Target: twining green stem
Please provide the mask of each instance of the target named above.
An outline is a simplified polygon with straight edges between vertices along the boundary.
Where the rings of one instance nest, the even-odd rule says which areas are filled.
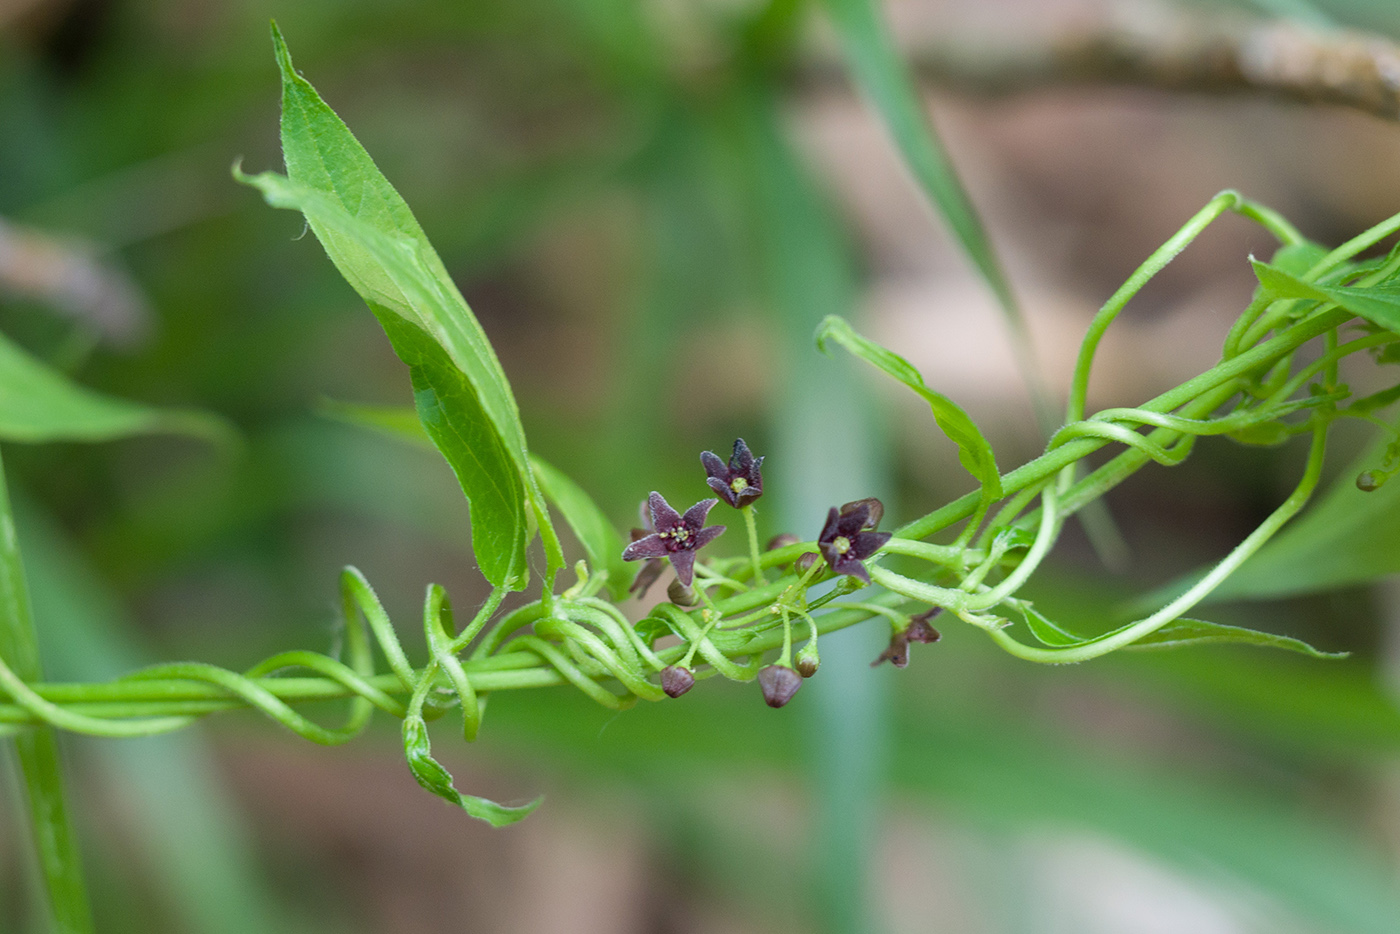
[[[1300,321],[1268,340],[1226,361],[1139,406],[1142,411],[1165,413],[1171,412],[1216,389],[1228,389],[1216,403],[1217,407],[1238,391],[1231,381],[1272,364],[1313,339],[1351,319],[1350,313],[1334,308]],[[1067,443],[1003,475],[1003,491],[1009,495],[1056,475],[1065,467],[1110,443],[1109,439],[1081,438]],[[913,539],[925,538],[970,516],[976,510],[980,497],[975,490],[928,514],[912,521],[896,530],[897,536]],[[1193,417],[1202,417],[1213,408],[1195,412]]]
[[[1062,664],[1081,662],[1129,645],[1177,619],[1211,592],[1253,554],[1302,508],[1314,491],[1321,476],[1326,443],[1327,421],[1319,419],[1313,430],[1308,462],[1301,480],[1290,496],[1250,535],[1186,592],[1146,618],[1131,623],[1103,636],[1066,649],[1024,645],[1003,628],[989,633],[1001,648],[1020,658],[1032,661]]]
[[[42,728],[18,733],[13,739],[27,803],[32,841],[41,871],[53,929],[60,934],[87,934],[94,930],[78,847],[68,814],[60,756],[53,730]],[[0,670],[6,690],[42,679],[42,673],[29,595],[3,468],[0,461]]]
[[[741,511],[745,519],[749,546],[750,556],[755,579],[762,585],[767,583],[762,569],[761,554],[755,516],[752,503],[743,507]]]
[[[1065,422],[1076,422],[1084,418],[1090,374],[1098,347],[1103,335],[1131,299],[1159,272],[1181,252],[1210,224],[1228,210],[1235,209],[1246,203],[1236,192],[1227,190],[1217,195],[1145,261],[1105,303],[1092,321],[1082,342],[1080,352],[1072,378]],[[1280,220],[1275,214],[1257,206],[1249,205],[1260,216]]]
[[[863,602],[814,611],[861,586],[849,576],[810,602],[807,589],[833,573],[816,561],[799,576],[786,567],[817,547],[809,542],[760,553],[753,509],[744,508],[749,556],[696,565],[699,612],[664,604],[653,609],[645,639],[618,610],[582,585],[556,597],[549,586],[539,600],[491,623],[506,593],[496,590],[461,632],[455,632],[450,605],[441,587],[430,586],[423,613],[429,657],[421,669],[411,665],[369,583],[352,569],[342,576],[348,662],[309,652],[282,653],[241,674],[198,663],[158,666],[105,685],[47,685],[0,662],[0,731],[38,724],[106,736],[142,735],[176,728],[213,711],[250,706],[316,743],[342,742],[361,729],[375,706],[420,726],[455,704],[462,709],[464,737],[473,739],[481,721],[481,696],[491,691],[571,684],[610,709],[665,696],[652,677],[670,664],[702,662],[724,677],[747,681],[755,676],[766,652],[780,649],[779,664],[791,664],[793,613],[808,621],[812,637],[879,615],[907,622],[906,601],[946,607],[1022,658],[1045,662],[1081,661],[1122,647],[1169,623],[1215,587],[1299,509],[1318,483],[1328,422],[1350,412],[1336,408],[1346,393],[1337,384],[1337,362],[1350,354],[1400,340],[1393,334],[1368,335],[1342,344],[1336,330],[1352,316],[1326,303],[1295,319],[1302,304],[1251,304],[1249,325],[1232,331],[1223,360],[1209,370],[1136,408],[1118,408],[1083,417],[1088,384],[1098,342],[1131,297],[1214,219],[1229,209],[1254,218],[1286,243],[1303,242],[1295,229],[1267,210],[1225,191],[1150,258],[1095,316],[1072,380],[1068,423],[1053,436],[1044,455],[1002,476],[1003,503],[985,530],[978,529],[991,503],[975,492],[905,526],[868,565],[870,578],[887,592]],[[1148,463],[1179,464],[1198,437],[1246,430],[1265,423],[1277,424],[1277,437],[1311,429],[1314,443],[1304,476],[1294,493],[1261,527],[1189,591],[1150,616],[1099,638],[1051,647],[1026,646],[1010,636],[996,610],[1021,606],[1015,595],[1052,549],[1064,521]],[[344,725],[324,728],[292,710],[292,703],[351,697]],[[930,562],[925,579],[894,572],[878,562],[886,554]],[[1113,442],[1127,447],[1080,480],[1073,472],[1086,456]],[[1327,338],[1321,358],[1292,373],[1298,348],[1321,335]],[[952,546],[921,540],[974,515]],[[684,642],[658,651],[651,646],[661,624]],[[390,671],[374,673],[369,635],[383,651]],[[1368,408],[1355,402],[1358,418],[1392,400],[1382,392]],[[1320,392],[1293,398],[1317,377],[1325,383]],[[1312,412],[1304,425],[1281,420],[1304,409]],[[291,667],[313,672],[312,678],[278,674]],[[1354,239],[1352,255],[1371,241]],[[1390,274],[1371,267],[1366,279]],[[458,657],[474,642],[469,659]]]

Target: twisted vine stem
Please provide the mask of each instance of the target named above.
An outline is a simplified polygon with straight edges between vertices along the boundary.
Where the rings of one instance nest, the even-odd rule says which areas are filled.
[[[1085,417],[1087,391],[1099,340],[1131,298],[1217,217],[1230,210],[1258,222],[1286,247],[1308,247],[1301,234],[1275,213],[1226,190],[1215,198],[1146,261],[1104,306],[1089,327],[1072,379],[1065,425],[1053,434],[1044,454],[1002,476],[999,509],[990,514],[976,490],[900,528],[867,568],[879,591],[854,603],[838,602],[860,586],[849,577],[817,596],[811,590],[833,576],[823,564],[799,573],[797,558],[818,548],[814,541],[700,563],[695,582],[701,606],[690,610],[664,602],[634,626],[613,603],[599,597],[607,578],[579,563],[577,585],[501,614],[505,591],[497,588],[459,631],[444,588],[428,586],[422,617],[429,657],[419,666],[411,663],[387,614],[368,581],[352,567],[340,576],[345,659],[310,651],[281,652],[241,672],[195,662],[157,665],[103,684],[30,684],[0,659],[0,732],[39,724],[105,738],[143,736],[175,730],[211,713],[251,707],[305,739],[324,745],[344,743],[362,731],[376,708],[402,720],[408,759],[420,783],[486,819],[501,823],[527,813],[458,794],[428,752],[425,722],[458,708],[465,740],[475,739],[486,694],[569,684],[607,708],[665,697],[657,676],[671,665],[696,666],[696,676],[752,681],[771,650],[791,658],[793,619],[808,623],[809,639],[878,616],[902,633],[916,610],[936,606],[985,631],[1007,652],[1030,661],[1063,663],[1087,660],[1138,642],[1172,623],[1207,595],[1305,505],[1321,477],[1329,425],[1340,416],[1365,418],[1400,392],[1383,393],[1342,407],[1350,392],[1337,379],[1340,360],[1400,342],[1400,334],[1381,329],[1343,342],[1339,331],[1354,315],[1332,303],[1256,298],[1231,329],[1217,366],[1139,406],[1112,408]],[[1275,443],[1299,433],[1311,438],[1307,466],[1294,492],[1261,525],[1193,586],[1152,614],[1094,638],[1077,638],[1042,620],[1017,593],[1052,548],[1066,519],[1150,462],[1172,467],[1187,458],[1197,438],[1224,434],[1255,441],[1262,434]],[[1400,255],[1358,265],[1353,258],[1400,228],[1397,216],[1317,259],[1299,278],[1310,283],[1326,276],[1364,286],[1388,281],[1400,270]],[[296,711],[295,704],[338,698],[349,700],[343,723],[325,727]],[[1123,450],[1081,478],[1073,470],[1086,456],[1111,444]],[[1019,641],[1008,627],[1008,615],[1021,614],[1041,645]],[[1319,337],[1325,342],[1318,358],[1294,370],[1297,350]],[[925,540],[969,519],[952,545]],[[751,510],[745,516],[755,542]]]

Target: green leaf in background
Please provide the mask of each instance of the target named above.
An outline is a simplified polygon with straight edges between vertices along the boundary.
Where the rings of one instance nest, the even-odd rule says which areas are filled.
[[[273,37],[283,84],[282,140],[288,177],[266,172],[254,177],[236,176],[259,188],[272,206],[301,210],[339,271],[376,314],[400,357],[414,369],[415,401],[428,432],[451,465],[472,505],[474,540],[480,543],[510,543],[510,553],[477,555],[492,584],[521,590],[528,579],[524,551],[529,539],[526,513],[531,511],[541,531],[550,569],[562,566],[562,554],[530,466],[524,433],[510,385],[486,336],[409,209],[346,126],[306,81],[295,73],[286,45],[274,24]],[[495,475],[501,454],[512,467],[514,479]],[[506,501],[519,487],[520,507]]]
[[[824,0],[824,5],[840,36],[858,85],[880,112],[908,167],[991,288],[1019,336],[1025,337],[1025,330],[1010,287],[981,222],[929,120],[917,90],[871,0]]]
[[[414,777],[423,788],[462,808],[468,815],[486,822],[496,828],[520,821],[527,816],[543,801],[542,796],[523,806],[513,807],[504,806],[480,797],[462,794],[455,789],[451,774],[432,758],[427,728],[422,716],[408,716],[403,723],[403,739],[406,758]]]
[[[324,398],[317,407],[320,413],[343,423],[372,430],[397,440],[423,447],[432,447],[433,443],[417,414],[416,409],[400,406],[380,406],[350,403]]]
[[[226,444],[233,443],[235,437],[231,428],[216,416],[192,411],[164,410],[94,392],[76,384],[0,335],[0,439],[21,442],[49,442],[62,441],[97,442],[144,434],[176,433],[185,434]]]
[[[1386,330],[1400,332],[1400,288],[1394,285],[1377,287],[1329,287],[1306,282],[1276,266],[1252,260],[1256,276],[1263,287],[1281,299],[1303,299],[1335,303],[1344,309]]]
[[[833,340],[861,359],[875,366],[915,391],[929,403],[938,426],[958,447],[961,464],[981,483],[984,505],[999,500],[1003,494],[999,473],[992,448],[971,418],[952,400],[928,388],[918,370],[900,356],[860,335],[842,318],[831,314],[818,327],[816,338],[819,348],[825,350],[827,340]]]
[[[1158,649],[1215,644],[1238,644],[1285,649],[1321,659],[1345,658],[1349,653],[1325,653],[1295,638],[1234,626],[1187,618],[1178,618],[1136,641],[1126,648]],[[1094,643],[1114,633],[1091,638],[1078,636],[1052,621],[1027,604],[1021,607],[1022,614],[1033,635],[1042,643],[1053,648],[1069,648]]]
[[[1382,462],[1390,438],[1383,436],[1370,450],[1344,469],[1312,506],[1236,570],[1209,598],[1213,602],[1235,599],[1266,599],[1310,593],[1363,583],[1400,571],[1400,480],[1393,479],[1372,492],[1363,492],[1354,484],[1357,474]],[[1194,572],[1161,593],[1185,591],[1202,572]]]
[[[622,560],[624,544],[618,531],[585,490],[565,474],[532,454],[533,469],[547,497],[562,514],[582,546],[594,571],[607,571],[607,586],[615,601],[620,602],[627,597],[629,587],[636,573],[636,567]]]

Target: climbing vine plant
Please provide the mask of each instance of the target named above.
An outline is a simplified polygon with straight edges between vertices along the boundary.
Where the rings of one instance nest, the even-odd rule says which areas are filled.
[[[162,664],[104,683],[42,684],[8,499],[0,495],[0,584],[6,614],[0,632],[0,729],[17,737],[32,799],[40,802],[55,766],[52,729],[119,739],[177,730],[219,711],[254,708],[307,740],[327,745],[350,741],[377,710],[401,720],[406,764],[421,786],[495,826],[521,820],[540,803],[507,806],[461,792],[431,753],[427,723],[451,713],[467,742],[482,728],[485,698],[492,692],[570,686],[610,709],[680,697],[713,677],[759,684],[764,702],[781,708],[820,667],[818,643],[825,633],[870,621],[890,629],[889,646],[873,663],[909,664],[911,644],[937,642],[937,625],[972,625],[1010,654],[1033,662],[1074,664],[1121,650],[1235,642],[1331,657],[1294,638],[1195,619],[1191,612],[1305,506],[1322,475],[1330,428],[1341,418],[1366,420],[1388,440],[1355,484],[1374,491],[1400,468],[1400,436],[1379,414],[1400,398],[1400,385],[1358,398],[1340,378],[1344,359],[1363,354],[1380,366],[1400,361],[1400,252],[1361,259],[1400,227],[1399,215],[1331,250],[1309,241],[1280,215],[1230,190],[1217,195],[1141,265],[1092,320],[1075,366],[1064,416],[1040,456],[1004,473],[982,431],[955,401],[931,389],[911,363],[832,316],[814,335],[818,349],[852,355],[915,392],[931,406],[929,426],[952,440],[975,489],[931,512],[882,532],[884,506],[874,498],[833,505],[796,534],[761,542],[754,517],[764,494],[764,457],[741,440],[698,454],[694,485],[685,489],[631,491],[646,504],[629,542],[575,482],[531,453],[508,380],[484,332],[407,206],[341,120],[300,75],[274,26],[282,84],[282,140],[287,174],[233,172],[274,206],[301,212],[338,270],[368,305],[412,376],[413,412],[337,405],[340,416],[438,449],[469,500],[475,558],[492,591],[483,604],[458,617],[443,587],[429,585],[422,620],[428,655],[411,659],[368,580],[352,567],[342,572],[343,651],[284,651],[240,672],[205,663]],[[1309,452],[1294,489],[1257,528],[1210,569],[1181,584],[1152,612],[1097,633],[1075,633],[1044,615],[1022,594],[1072,517],[1146,465],[1180,465],[1200,437],[1218,435],[1254,445],[1283,445],[1298,436]],[[1139,405],[1087,412],[1087,394],[1100,339],[1136,293],[1212,222],[1230,212],[1255,222],[1279,242],[1269,260],[1251,260],[1258,285],[1210,369]],[[227,431],[206,416],[158,412],[86,392],[0,340],[0,373],[12,397],[35,401],[0,413],[9,440],[98,439],[152,431],[184,431],[221,439]],[[56,911],[81,903],[61,895],[72,846],[58,833],[40,847]],[[327,727],[298,712],[299,704],[339,698],[348,702],[344,722]],[[665,597],[634,623],[619,606],[669,574]],[[554,522],[562,517],[585,554],[568,568]],[[536,537],[543,543],[544,570],[532,578],[529,555]],[[505,597],[522,592],[534,599],[503,612]],[[1106,448],[1115,453],[1091,469],[1085,459]],[[67,920],[82,929],[81,906]]]

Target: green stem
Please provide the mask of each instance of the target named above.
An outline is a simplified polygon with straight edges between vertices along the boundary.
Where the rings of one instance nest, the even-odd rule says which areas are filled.
[[[741,508],[746,524],[749,543],[750,556],[755,578],[759,585],[765,585],[767,581],[762,570],[761,554],[759,545],[756,521],[753,508],[751,504]]]
[[[94,929],[76,838],[68,816],[60,758],[55,735],[50,728],[35,728],[16,735],[14,741],[28,805],[32,840],[43,876],[53,928],[59,934],[87,934]],[[8,661],[7,670],[23,681],[34,682],[43,678],[28,591],[3,469],[0,461],[0,657]]]

